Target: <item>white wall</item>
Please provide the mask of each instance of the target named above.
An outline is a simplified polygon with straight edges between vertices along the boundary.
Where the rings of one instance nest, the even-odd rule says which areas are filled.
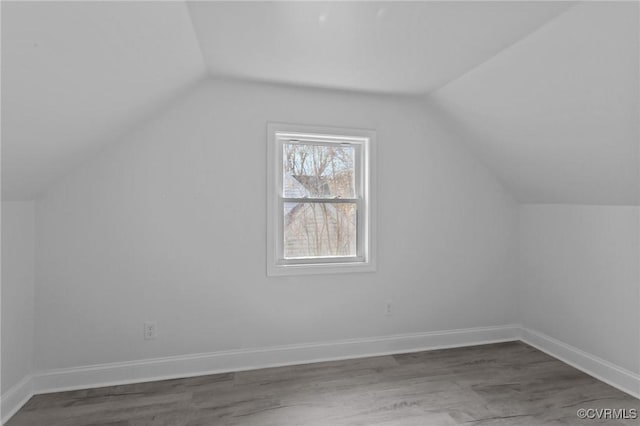
[[[640,373],[640,296],[639,292],[640,274],[640,250],[639,246],[640,207],[634,206],[540,205],[522,205],[519,210],[520,234],[520,314],[524,325],[633,372]]]
[[[2,381],[1,389],[2,395],[32,372],[34,327],[34,202],[14,202],[2,201],[2,269],[1,354],[2,363],[1,368]]]
[[[513,323],[515,319],[516,288],[510,254],[514,249],[516,205],[484,167],[462,150],[422,104],[407,99],[213,80],[207,81],[112,148],[54,186],[37,205],[39,263],[37,269],[36,312],[36,367],[53,368],[232,349]],[[376,129],[378,133],[378,265],[376,273],[266,278],[265,207],[266,123],[270,121]],[[146,319],[158,321],[158,340],[142,340],[142,324]],[[386,299],[393,299],[394,315],[383,316]]]

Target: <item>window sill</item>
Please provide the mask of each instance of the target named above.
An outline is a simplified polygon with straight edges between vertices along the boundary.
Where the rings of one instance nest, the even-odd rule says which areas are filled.
[[[267,272],[267,276],[284,276],[307,275],[335,274],[369,272],[375,272],[377,266],[372,262],[347,262],[343,263],[308,264],[268,265]]]

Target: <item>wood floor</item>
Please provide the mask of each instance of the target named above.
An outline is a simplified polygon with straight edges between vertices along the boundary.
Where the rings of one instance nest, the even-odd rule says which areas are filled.
[[[640,420],[580,420],[575,413],[580,408],[640,409],[639,401],[523,343],[506,343],[286,367],[110,387],[35,396],[8,422],[8,426],[40,425],[49,426],[193,426],[216,425],[280,426],[301,425],[317,426],[368,425],[404,426],[477,425],[640,425]]]

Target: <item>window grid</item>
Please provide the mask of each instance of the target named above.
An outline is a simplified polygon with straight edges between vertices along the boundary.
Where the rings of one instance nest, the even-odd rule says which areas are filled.
[[[368,175],[370,171],[369,160],[371,137],[372,131],[356,131],[367,135],[353,135],[349,129],[343,133],[336,129],[336,133],[293,131],[283,131],[281,127],[293,127],[285,125],[269,125],[270,152],[275,155],[269,155],[272,182],[268,183],[275,191],[271,191],[269,215],[273,229],[268,230],[269,251],[268,256],[268,275],[284,275],[288,272],[309,273],[340,272],[351,270],[373,270],[371,235],[371,222]],[[295,206],[309,206],[351,204],[355,207],[355,252],[352,256],[340,252],[337,240],[335,253],[329,255],[316,253],[312,255],[286,256],[286,233],[285,226],[286,216],[285,207],[295,202]],[[353,167],[345,169],[352,172],[352,196],[331,196],[331,189],[326,197],[324,192],[299,196],[291,196],[285,190],[286,165],[285,160],[285,146],[291,147],[295,145],[332,148],[345,147],[353,149]],[[335,209],[335,228],[341,227],[344,222],[337,223],[339,217],[345,220],[346,214],[341,214],[339,209]],[[323,183],[319,175],[314,175],[318,180],[317,185]],[[325,211],[325,225],[330,220]],[[300,178],[310,178],[310,176],[301,174]],[[332,171],[335,177],[335,167],[332,162]],[[316,234],[316,245],[319,237]],[[304,170],[303,163],[300,170]]]

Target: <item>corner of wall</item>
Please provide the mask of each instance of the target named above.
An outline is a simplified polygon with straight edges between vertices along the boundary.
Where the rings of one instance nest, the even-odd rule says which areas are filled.
[[[35,291],[35,201],[2,201],[2,328],[2,378],[3,389],[0,398],[0,412],[3,423],[32,396],[31,379],[34,369],[35,321],[34,299]],[[16,327],[7,332],[6,324]],[[6,378],[10,370],[11,376]]]

